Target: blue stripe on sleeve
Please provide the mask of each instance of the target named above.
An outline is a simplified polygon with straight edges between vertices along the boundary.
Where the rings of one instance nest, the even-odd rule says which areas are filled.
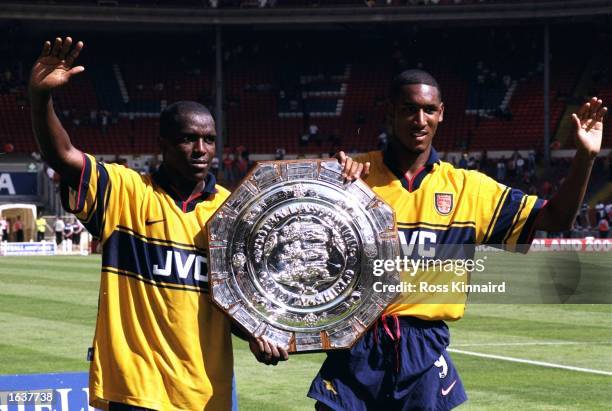
[[[90,233],[95,237],[100,238],[103,230],[105,218],[105,213],[111,188],[110,179],[107,170],[101,163],[96,164],[98,177],[95,205],[91,209],[92,214],[89,215],[86,221],[83,221],[83,224]]]
[[[527,244],[531,243],[534,226],[535,221],[539,212],[545,204],[545,200],[537,199],[529,214],[529,215],[523,227],[518,239],[518,244]]]
[[[525,195],[521,190],[515,189],[511,189],[506,198],[503,204],[498,218],[489,237],[485,243],[488,244],[502,244],[504,238],[511,227]]]

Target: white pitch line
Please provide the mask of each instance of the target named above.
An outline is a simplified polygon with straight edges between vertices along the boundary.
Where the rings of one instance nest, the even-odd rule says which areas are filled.
[[[578,367],[569,366],[545,362],[530,360],[519,358],[496,355],[453,349],[448,348],[448,351],[455,353],[474,356],[483,358],[494,359],[512,362],[521,363],[559,369],[582,372],[601,375],[612,376],[612,372]]]
[[[612,341],[588,342],[582,342],[560,341],[550,341],[546,342],[524,342],[502,343],[475,343],[453,344],[452,347],[460,347],[483,346],[521,346],[554,345],[605,345],[612,344]]]

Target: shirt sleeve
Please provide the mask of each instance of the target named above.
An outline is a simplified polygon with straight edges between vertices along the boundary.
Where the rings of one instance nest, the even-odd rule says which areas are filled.
[[[110,235],[119,222],[123,209],[133,203],[139,203],[136,194],[137,179],[134,172],[122,166],[97,162],[95,158],[88,154],[83,154],[83,166],[79,183],[76,189],[70,187],[62,181],[60,189],[62,204],[65,210],[75,215],[89,232],[96,238],[103,241]]]
[[[525,194],[520,190],[508,187],[479,172],[480,180],[476,210],[477,234],[477,242],[503,248],[510,251],[517,251],[526,252],[533,239],[534,223],[540,209],[545,205],[545,201],[534,196]]]

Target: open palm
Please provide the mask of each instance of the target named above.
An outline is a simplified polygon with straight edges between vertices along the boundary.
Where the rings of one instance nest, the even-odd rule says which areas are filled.
[[[603,106],[602,100],[593,97],[587,102],[581,106],[577,113],[573,113],[572,117],[576,131],[575,136],[576,148],[585,150],[590,156],[595,156],[599,153],[601,146],[603,131],[603,119],[607,112],[607,107]]]
[[[45,91],[49,92],[68,83],[71,77],[85,70],[83,66],[73,66],[83,47],[83,43],[79,41],[73,48],[72,45],[72,39],[68,37],[63,40],[60,38],[56,38],[52,48],[49,41],[45,42],[41,54],[35,63],[32,69],[30,79],[30,89],[33,91]]]

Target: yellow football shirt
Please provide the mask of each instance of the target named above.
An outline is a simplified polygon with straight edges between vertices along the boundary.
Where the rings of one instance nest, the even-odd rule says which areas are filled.
[[[228,191],[216,185],[214,177],[209,174],[205,188],[199,196],[184,201],[178,197],[167,179],[163,167],[152,176],[143,176],[120,165],[98,163],[92,156],[84,155],[84,165],[78,191],[62,187],[63,203],[102,244],[102,263],[98,313],[90,372],[90,404],[106,410],[109,401],[125,403],[158,410],[227,410],[231,408],[233,362],[229,319],[209,300],[208,291],[206,222],[229,195]]]
[[[371,162],[370,174],[364,181],[395,210],[402,256],[412,256],[416,247],[421,254],[427,255],[428,249],[438,245],[461,244],[487,244],[501,246],[512,251],[517,245],[530,243],[535,217],[545,202],[534,196],[525,195],[522,191],[506,187],[480,172],[454,168],[452,164],[440,160],[433,148],[425,166],[411,180],[402,175],[389,152],[374,151],[355,158],[358,162]],[[426,320],[456,320],[464,315],[466,294],[459,300],[453,295],[450,300],[457,303],[443,303],[438,295],[430,304],[426,294],[402,293],[398,299],[386,309],[385,314],[413,316]],[[444,275],[433,271],[421,274],[432,277]],[[438,278],[438,283],[444,283],[448,279]],[[404,272],[401,280],[406,280],[409,276]],[[428,278],[429,281],[435,282],[436,278]]]
[[[39,232],[44,233],[46,230],[46,222],[45,218],[41,217],[36,220],[37,232]]]

